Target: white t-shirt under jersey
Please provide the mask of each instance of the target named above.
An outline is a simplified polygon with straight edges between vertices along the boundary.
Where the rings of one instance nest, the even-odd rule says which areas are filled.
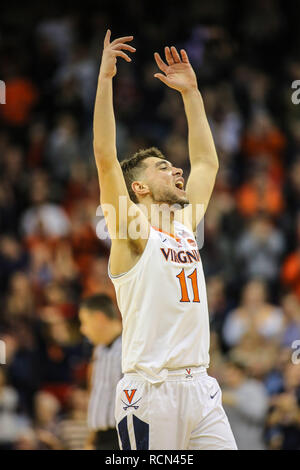
[[[174,222],[175,236],[151,227],[148,241],[141,257],[135,266],[126,273],[116,276],[109,274],[115,286],[118,304],[123,320],[122,347],[122,373],[136,372],[152,383],[163,382],[167,375],[167,370],[200,366],[209,367],[209,320],[205,282],[201,260],[193,233],[180,223]]]

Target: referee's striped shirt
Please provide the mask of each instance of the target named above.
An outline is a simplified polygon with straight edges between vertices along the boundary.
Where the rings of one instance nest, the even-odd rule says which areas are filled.
[[[118,336],[111,345],[107,346],[99,345],[95,348],[92,368],[91,389],[88,411],[88,426],[92,431],[106,430],[110,428],[115,428],[116,424],[114,415],[115,411],[115,400],[117,383],[122,378],[121,363],[122,345],[121,336]]]

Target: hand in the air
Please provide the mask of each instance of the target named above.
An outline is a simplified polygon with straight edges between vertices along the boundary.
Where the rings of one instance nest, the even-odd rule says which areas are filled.
[[[195,73],[189,61],[186,51],[181,48],[181,57],[174,46],[170,48],[165,46],[165,56],[167,64],[163,61],[157,51],[154,55],[157,64],[159,68],[163,73],[156,73],[154,76],[170,87],[182,93],[189,90],[197,89],[197,81]]]
[[[130,52],[134,52],[137,50],[135,48],[126,43],[133,40],[133,36],[129,36],[118,38],[111,42],[110,41],[111,35],[111,31],[108,29],[105,36],[104,42],[104,46],[101,64],[100,71],[100,75],[110,78],[114,77],[117,71],[116,62],[117,64],[117,57],[121,57],[127,61],[127,62],[131,62],[131,58],[122,50],[126,50]]]

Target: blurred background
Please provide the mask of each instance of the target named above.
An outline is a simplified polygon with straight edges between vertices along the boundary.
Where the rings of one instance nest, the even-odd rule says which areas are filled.
[[[0,365],[0,449],[83,449],[87,433],[87,368],[91,355],[91,346],[79,333],[78,307],[81,297],[101,292],[114,296],[114,289],[107,275],[109,245],[96,237],[96,209],[99,203],[99,190],[92,148],[92,116],[103,37],[108,26],[114,36],[133,34],[137,51],[131,64],[119,62],[114,85],[118,153],[120,160],[145,147],[157,145],[175,165],[184,168],[184,177],[188,176],[187,126],[180,95],[153,78],[156,69],[152,54],[167,45],[185,47],[196,72],[220,159],[220,167],[214,192],[205,219],[205,240],[201,255],[207,282],[209,310],[211,317],[211,366],[209,373],[218,379],[223,389],[223,401],[239,447],[243,449],[300,449],[300,366],[292,362],[293,342],[300,339],[300,107],[291,103],[292,82],[300,77],[299,2],[274,0],[210,1],[189,0],[184,3],[126,1],[92,1],[86,0],[79,6],[74,3],[29,3],[5,2],[0,17],[0,79],[6,82],[6,104],[0,107],[0,336],[6,345],[6,365]]]

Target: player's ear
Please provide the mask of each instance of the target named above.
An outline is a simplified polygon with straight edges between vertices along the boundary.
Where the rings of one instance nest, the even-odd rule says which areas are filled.
[[[144,183],[138,181],[134,181],[131,186],[133,191],[138,195],[143,196],[147,195],[150,191],[149,192],[149,187]]]

